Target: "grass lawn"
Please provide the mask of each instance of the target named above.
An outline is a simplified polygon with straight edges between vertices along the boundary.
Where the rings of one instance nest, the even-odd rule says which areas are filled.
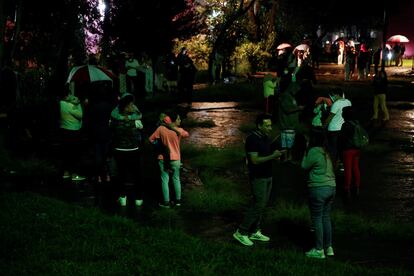
[[[3,275],[207,275],[356,275],[407,275],[405,271],[385,268],[369,268],[335,260],[334,258],[320,261],[307,259],[298,250],[280,249],[271,249],[264,246],[257,246],[253,248],[246,248],[237,244],[208,241],[191,236],[179,230],[148,227],[124,218],[105,215],[95,209],[90,209],[64,203],[60,201],[29,193],[1,193],[0,198],[1,205],[0,225],[1,257],[0,270]]]

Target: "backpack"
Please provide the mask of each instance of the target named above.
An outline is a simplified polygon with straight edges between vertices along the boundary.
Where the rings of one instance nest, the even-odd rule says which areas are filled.
[[[351,139],[351,144],[356,147],[358,148],[362,148],[363,147],[369,143],[369,136],[366,130],[362,127],[358,121],[349,121],[350,124],[353,125],[354,129],[354,133],[352,138]]]

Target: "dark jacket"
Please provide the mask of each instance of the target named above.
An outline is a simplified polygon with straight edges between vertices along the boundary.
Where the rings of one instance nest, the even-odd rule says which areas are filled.
[[[339,151],[342,151],[352,149],[357,149],[352,143],[353,135],[354,137],[355,126],[349,121],[345,121],[342,126],[339,136],[338,141],[338,147]]]
[[[375,76],[373,80],[374,94],[376,95],[383,94],[387,94],[388,86],[388,82],[386,77],[382,76],[381,78],[379,74]]]
[[[136,128],[134,119],[127,121],[114,121],[112,125],[113,137],[112,144],[114,149],[132,149],[140,147],[141,135],[140,131]]]

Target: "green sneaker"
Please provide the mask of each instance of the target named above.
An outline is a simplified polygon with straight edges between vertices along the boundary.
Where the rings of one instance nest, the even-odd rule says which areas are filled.
[[[234,238],[242,244],[246,246],[252,246],[254,244],[249,238],[247,235],[243,235],[237,230],[233,235]]]
[[[319,250],[315,248],[312,248],[311,250],[305,253],[306,257],[313,258],[321,259],[325,259],[325,254],[323,249]]]
[[[325,250],[327,256],[334,256],[334,251],[332,246],[328,246],[330,247],[326,248],[326,252]]]
[[[249,238],[251,240],[256,240],[266,242],[270,241],[270,238],[269,237],[262,234],[260,230],[257,231],[257,232],[250,235]]]

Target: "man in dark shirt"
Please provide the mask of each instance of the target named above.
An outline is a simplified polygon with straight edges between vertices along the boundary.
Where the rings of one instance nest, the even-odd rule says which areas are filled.
[[[249,246],[253,245],[253,240],[268,242],[270,238],[262,234],[260,228],[260,223],[262,215],[268,201],[272,187],[272,160],[278,159],[282,154],[280,150],[271,151],[271,142],[268,136],[272,129],[272,124],[271,117],[267,115],[259,114],[256,120],[256,130],[247,137],[245,146],[249,172],[249,179],[252,186],[253,199],[253,203],[248,210],[243,221],[239,226],[239,228],[233,235],[234,238],[244,245]]]

